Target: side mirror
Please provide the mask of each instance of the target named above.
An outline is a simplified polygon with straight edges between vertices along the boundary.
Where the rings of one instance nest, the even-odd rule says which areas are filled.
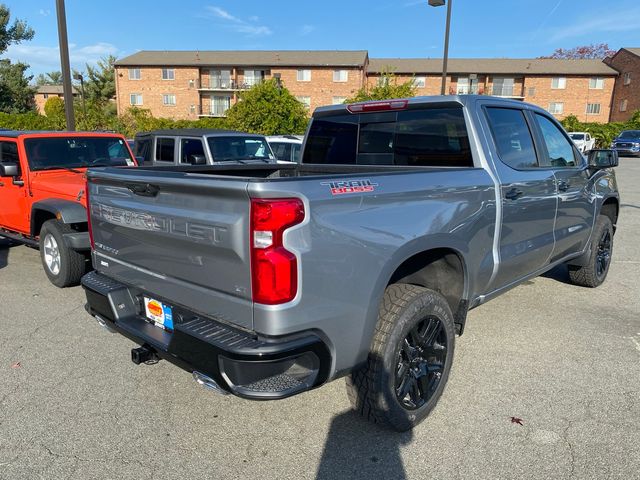
[[[0,163],[0,177],[16,177],[20,175],[20,169],[18,164],[14,162],[7,162],[3,163]]]
[[[616,150],[606,149],[593,149],[588,152],[588,164],[590,168],[598,169],[609,168],[618,166],[619,162],[618,153]]]
[[[188,156],[188,162],[192,165],[206,165],[206,158],[204,155],[192,154]]]

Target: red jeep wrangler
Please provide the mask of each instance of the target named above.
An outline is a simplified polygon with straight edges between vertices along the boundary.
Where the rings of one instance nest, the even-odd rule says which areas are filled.
[[[88,167],[101,166],[128,166],[137,165],[124,137],[116,134],[65,132],[36,132],[0,131],[0,237],[4,237],[39,248],[44,269],[51,282],[59,288],[78,284],[88,264],[90,245],[87,224],[85,186],[85,172]]]

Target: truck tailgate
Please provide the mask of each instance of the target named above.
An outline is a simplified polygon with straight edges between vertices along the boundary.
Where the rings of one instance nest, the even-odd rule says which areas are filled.
[[[248,329],[253,327],[252,311],[249,236],[250,203],[247,191],[247,182],[241,179],[226,179],[176,172],[153,172],[150,176],[141,170],[125,170],[105,169],[92,171],[88,175],[89,208],[94,244],[94,267],[109,276],[153,294],[154,298],[176,305],[188,306],[197,313]]]

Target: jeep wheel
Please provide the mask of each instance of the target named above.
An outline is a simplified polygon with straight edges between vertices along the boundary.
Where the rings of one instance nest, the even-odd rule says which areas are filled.
[[[608,216],[600,215],[597,219],[593,234],[593,240],[590,249],[590,255],[586,265],[582,266],[569,265],[569,274],[571,282],[577,285],[588,287],[597,287],[603,283],[606,278],[610,266],[613,249],[613,226]]]
[[[399,431],[409,430],[422,421],[436,405],[446,384],[453,359],[455,336],[453,317],[449,305],[442,295],[432,290],[408,284],[393,284],[386,289],[380,309],[376,330],[366,366],[352,373],[347,379],[347,391],[353,408],[370,421],[387,425]]]
[[[47,220],[41,228],[39,241],[41,258],[44,270],[51,283],[61,288],[78,285],[82,276],[85,272],[86,259],[84,255],[68,248],[65,244],[63,234],[74,232],[68,225],[60,223],[56,220]]]

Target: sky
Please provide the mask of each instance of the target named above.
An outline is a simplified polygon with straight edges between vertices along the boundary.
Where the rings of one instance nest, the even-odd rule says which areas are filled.
[[[110,53],[121,58],[141,50],[226,50],[230,49],[281,50],[313,49],[322,50],[368,50],[370,57],[441,58],[447,7],[429,7],[426,0],[325,0],[318,2],[303,0],[245,0],[241,2],[226,0],[199,1],[195,0],[66,0],[67,23],[72,67],[81,70]],[[551,54],[555,49],[595,43],[608,43],[613,50],[623,47],[640,47],[640,2],[636,0],[520,0],[502,1],[453,0],[449,58],[480,58],[493,57],[528,58]],[[55,0],[0,0],[10,8],[12,16],[26,21],[37,32],[33,40],[12,46],[1,56],[29,64],[31,75],[60,69]]]

